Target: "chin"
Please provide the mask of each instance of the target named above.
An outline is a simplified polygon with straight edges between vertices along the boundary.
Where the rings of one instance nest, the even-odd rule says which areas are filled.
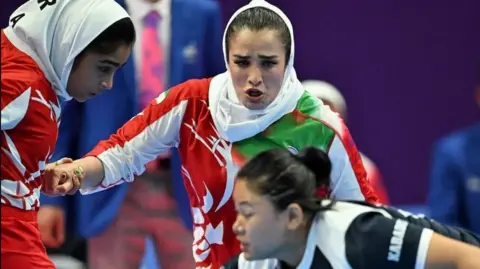
[[[268,259],[269,258],[268,256],[257,253],[245,252],[243,252],[243,257],[244,255],[245,260],[249,261],[260,260]]]
[[[243,257],[244,255],[245,260],[250,261],[256,260],[255,257],[248,252],[243,252]]]
[[[82,97],[72,96],[72,98],[78,102],[82,103],[87,101],[89,98]]]
[[[247,100],[246,99],[243,103],[243,105],[247,108],[251,110],[260,110],[265,109],[268,105],[263,102],[259,102],[257,103],[251,102]]]

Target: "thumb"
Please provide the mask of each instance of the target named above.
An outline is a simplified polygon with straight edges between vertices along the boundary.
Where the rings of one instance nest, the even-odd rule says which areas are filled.
[[[53,170],[48,169],[44,172],[43,176],[44,178],[44,182],[42,186],[42,191],[44,191],[48,193],[52,191],[59,183],[61,179],[61,175]]]
[[[60,195],[64,195],[68,193],[73,187],[73,183],[72,180],[67,180],[61,184],[57,186],[55,186],[53,190],[54,194]]]

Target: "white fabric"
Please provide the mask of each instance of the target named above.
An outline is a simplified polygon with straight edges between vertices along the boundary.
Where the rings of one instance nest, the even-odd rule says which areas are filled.
[[[65,255],[49,255],[49,257],[54,264],[56,268],[57,269],[85,269],[87,268],[85,264],[73,257]]]
[[[75,57],[92,41],[107,28],[118,20],[128,17],[127,12],[113,0],[57,0],[55,4],[49,6],[43,1],[39,3],[35,0],[30,0],[22,5],[12,14],[11,19],[20,14],[25,14],[12,29],[12,21],[4,32],[13,45],[33,58],[42,70],[58,96],[65,101],[72,98],[68,93],[66,87]],[[47,5],[41,10],[42,5]]]
[[[127,10],[130,15],[136,30],[136,42],[133,49],[136,75],[137,85],[139,85],[141,66],[141,59],[142,37],[144,27],[143,20],[148,13],[152,11],[159,12],[160,18],[157,35],[160,37],[160,43],[161,41],[163,55],[164,55],[162,64],[165,78],[168,78],[169,70],[171,31],[171,0],[162,0],[154,3],[144,0],[125,0]]]
[[[229,21],[225,30],[223,38],[223,46],[224,58],[227,69],[225,73],[215,76],[211,82],[209,90],[209,103],[210,109],[215,126],[222,138],[231,142],[239,141],[253,136],[263,131],[270,125],[286,114],[292,112],[304,92],[303,88],[297,77],[293,66],[294,62],[294,57],[295,45],[292,26],[290,21],[284,13],[276,7],[262,0],[253,0],[250,3],[236,11]],[[290,32],[291,39],[291,51],[285,71],[283,83],[278,95],[272,103],[264,109],[260,110],[251,110],[242,105],[239,101],[234,89],[228,65],[226,51],[226,32],[233,19],[245,10],[255,7],[263,7],[273,11],[281,17],[285,22]]]
[[[329,102],[333,107],[332,109],[339,113],[343,118],[346,114],[347,108],[345,99],[341,93],[336,87],[329,83],[324,81],[316,80],[306,80],[302,82],[305,90],[312,94],[314,96],[322,100]]]

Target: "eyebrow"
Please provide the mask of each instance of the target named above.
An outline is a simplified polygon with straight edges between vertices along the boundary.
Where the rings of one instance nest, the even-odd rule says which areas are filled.
[[[259,55],[258,57],[262,59],[268,60],[272,60],[278,58],[278,56],[276,55]],[[247,56],[235,54],[233,56],[239,59],[245,60],[250,59],[250,56]]]
[[[250,203],[246,201],[242,201],[241,203],[240,201],[238,205],[241,206],[247,206],[252,207],[254,206]]]
[[[112,65],[115,67],[119,67],[124,65],[125,63],[121,65],[120,63],[107,59],[103,60],[100,60],[101,63],[104,63]]]

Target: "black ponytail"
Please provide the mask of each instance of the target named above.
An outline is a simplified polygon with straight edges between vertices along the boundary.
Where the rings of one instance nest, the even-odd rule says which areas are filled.
[[[249,161],[245,166],[241,168],[237,174],[237,179],[247,181],[250,188],[259,194],[269,196],[278,210],[284,210],[290,203],[298,203],[306,213],[314,214],[318,212],[330,209],[333,203],[321,203],[327,197],[321,197],[317,196],[319,188],[329,189],[330,185],[330,174],[332,167],[331,163],[326,153],[316,148],[310,147],[303,149],[297,156],[285,149],[274,149],[260,153]]]
[[[332,169],[332,165],[328,155],[324,152],[316,148],[312,147],[307,147],[300,152],[297,156],[300,162],[304,165],[315,175],[316,183],[316,188],[322,188],[324,187],[329,188],[330,182],[330,174]]]

